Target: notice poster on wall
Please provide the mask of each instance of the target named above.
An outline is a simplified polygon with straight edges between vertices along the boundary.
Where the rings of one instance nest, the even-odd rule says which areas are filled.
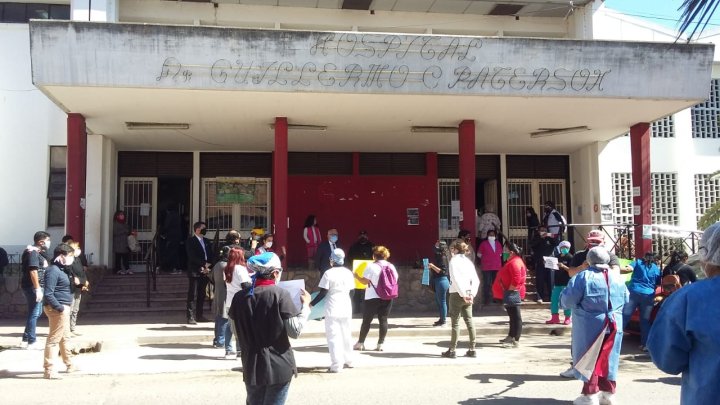
[[[407,224],[410,225],[419,225],[419,209],[417,208],[407,208],[406,212],[407,218]]]
[[[454,217],[459,217],[460,215],[460,201],[458,200],[455,200],[451,201],[451,216]]]
[[[256,187],[256,183],[248,183],[245,181],[238,179],[218,178],[216,182],[215,198],[217,203],[249,203],[255,201]]]

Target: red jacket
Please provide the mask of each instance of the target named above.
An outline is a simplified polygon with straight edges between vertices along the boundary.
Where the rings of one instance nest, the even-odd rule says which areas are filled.
[[[512,255],[511,257],[498,273],[492,288],[494,298],[501,300],[503,299],[503,292],[508,286],[512,285],[516,287],[520,294],[521,299],[524,299],[526,294],[526,288],[525,284],[527,271],[526,266],[522,258],[516,255]]]

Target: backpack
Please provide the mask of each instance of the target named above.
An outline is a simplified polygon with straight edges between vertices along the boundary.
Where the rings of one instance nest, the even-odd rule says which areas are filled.
[[[398,297],[398,282],[395,274],[387,263],[380,263],[381,269],[378,280],[377,286],[372,285],[380,299],[385,300],[391,300]]]
[[[674,274],[669,274],[661,278],[661,282],[663,293],[670,294],[682,287],[680,279],[678,275]]]
[[[564,216],[557,211],[553,209],[552,213],[557,221],[561,224],[558,225],[559,229],[559,234],[562,235],[566,230],[567,221]]]

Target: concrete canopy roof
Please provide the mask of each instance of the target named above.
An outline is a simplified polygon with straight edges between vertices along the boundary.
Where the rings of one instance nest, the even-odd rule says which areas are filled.
[[[624,99],[595,99],[413,95],[330,94],[148,89],[64,87],[48,86],[42,90],[69,111],[84,114],[90,132],[109,136],[121,150],[142,150],[273,151],[273,132],[270,126],[276,117],[287,117],[290,124],[327,126],[326,132],[290,128],[289,147],[291,151],[427,152],[457,153],[457,135],[452,133],[412,133],[411,126],[457,126],[464,118],[476,121],[476,153],[554,154],[571,152],[593,142],[608,140],[626,132],[632,124],[654,120],[692,105],[694,101],[667,100],[655,101]],[[189,123],[188,130],[128,130],[124,122]],[[531,139],[530,133],[542,128],[564,128],[587,126],[590,130]]]

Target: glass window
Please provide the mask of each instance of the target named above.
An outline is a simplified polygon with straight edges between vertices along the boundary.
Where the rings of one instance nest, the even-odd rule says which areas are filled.
[[[48,226],[63,226],[65,218],[66,177],[66,168],[67,146],[50,146],[50,162],[48,188]]]
[[[49,19],[49,4],[27,4],[27,19]]]
[[[22,23],[28,21],[26,14],[26,5],[23,3],[4,3],[4,9],[2,19],[3,22],[9,22]]]
[[[70,20],[70,5],[54,5],[50,4],[49,7],[49,18],[59,20]]]
[[[65,222],[65,198],[61,199],[50,199],[48,207],[48,226],[64,226]]]

